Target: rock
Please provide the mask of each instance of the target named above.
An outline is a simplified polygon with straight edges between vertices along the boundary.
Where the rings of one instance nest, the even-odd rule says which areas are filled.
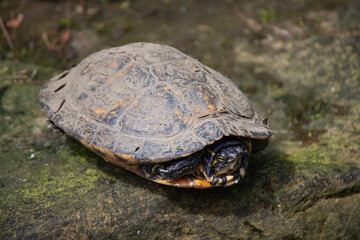
[[[315,9],[303,2],[298,10],[295,3],[291,8],[294,12],[304,8],[302,26],[298,27],[294,38],[278,39],[276,35],[264,41],[255,38],[269,34],[266,25],[257,36],[238,33],[225,37],[223,27],[212,22],[205,23],[212,28],[211,34],[220,34],[224,38],[217,38],[216,46],[230,46],[228,59],[217,58],[218,48],[212,48],[211,35],[202,46],[202,51],[207,50],[210,63],[221,65],[219,72],[231,69],[231,77],[242,88],[257,89],[247,94],[260,112],[269,114],[271,125],[275,132],[268,149],[252,156],[246,178],[240,183],[231,187],[205,190],[179,189],[164,186],[148,181],[122,169],[107,163],[71,138],[53,132],[40,122],[44,119],[38,105],[37,95],[42,83],[49,79],[49,70],[38,65],[30,67],[39,71],[34,81],[16,81],[16,72],[29,68],[28,64],[9,61],[0,61],[0,92],[0,151],[0,239],[49,239],[53,238],[78,239],[295,239],[359,239],[360,207],[360,81],[360,32],[355,28],[360,22],[356,1],[346,1],[327,9],[324,1],[320,1]],[[211,11],[211,21],[226,18],[227,24],[236,26],[236,19],[231,17],[229,10],[213,3],[217,11]],[[295,23],[293,19],[278,13],[274,23],[282,29],[292,32],[288,27]],[[194,6],[187,5],[186,19],[196,18],[198,6],[194,1]],[[313,20],[319,10],[327,27],[321,30],[321,20]],[[199,54],[188,43],[188,55]],[[151,21],[163,17],[161,8]],[[164,34],[161,30],[151,29],[151,35]],[[134,25],[132,34],[136,34],[138,25]],[[138,39],[134,36],[126,36],[128,40]],[[245,7],[250,11],[257,4]],[[191,37],[197,38],[195,30]],[[179,28],[180,33],[188,30]],[[272,8],[281,9],[283,5]],[[313,27],[319,21],[318,28]]]

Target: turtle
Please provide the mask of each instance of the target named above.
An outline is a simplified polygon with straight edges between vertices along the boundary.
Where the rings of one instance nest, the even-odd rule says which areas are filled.
[[[218,186],[223,187],[229,186],[244,178],[250,155],[263,149],[268,145],[272,132],[268,120],[261,117],[249,100],[230,79],[193,58],[170,46],[154,43],[138,42],[101,50],[92,54],[71,69],[63,72],[52,78],[41,88],[39,95],[40,107],[46,116],[57,129],[74,138],[107,161],[155,182],[176,187],[191,188],[209,188]]]

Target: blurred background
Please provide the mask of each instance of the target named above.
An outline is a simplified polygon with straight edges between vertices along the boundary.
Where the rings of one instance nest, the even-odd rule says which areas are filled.
[[[116,238],[161,239],[359,239],[360,213],[360,75],[360,2],[356,0],[292,0],[286,1],[266,0],[185,0],[181,1],[169,0],[79,1],[1,0],[0,5],[0,157],[0,239],[44,239],[53,238],[112,239]],[[162,43],[172,46],[189,55],[233,80],[249,98],[263,117],[269,117],[274,133],[269,147],[252,158],[247,175],[243,182],[229,188],[200,191],[169,188],[155,184],[106,163],[71,138],[55,134],[46,128],[45,117],[41,114],[37,97],[41,86],[53,76],[77,64],[81,59],[98,50],[138,41]]]

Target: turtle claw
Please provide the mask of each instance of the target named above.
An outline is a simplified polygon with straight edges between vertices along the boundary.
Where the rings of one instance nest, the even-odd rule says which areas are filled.
[[[61,133],[64,134],[65,132],[54,124],[51,120],[46,120],[46,124],[47,123],[50,125],[46,126],[54,131],[53,132],[57,133]]]
[[[58,133],[64,134],[65,132],[61,129],[56,127],[56,128],[53,129],[53,132]]]

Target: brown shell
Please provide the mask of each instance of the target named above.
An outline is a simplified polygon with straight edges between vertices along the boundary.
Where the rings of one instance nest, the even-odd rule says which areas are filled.
[[[273,135],[271,130],[256,111],[245,95],[237,88],[231,80],[194,59],[169,46],[150,43],[135,43],[103,50],[89,56],[72,69],[52,78],[42,89],[40,93],[40,104],[47,117],[68,134],[96,149],[100,149],[106,156],[109,152],[131,163],[162,162],[192,154],[224,136],[232,135],[260,139],[264,139]]]

